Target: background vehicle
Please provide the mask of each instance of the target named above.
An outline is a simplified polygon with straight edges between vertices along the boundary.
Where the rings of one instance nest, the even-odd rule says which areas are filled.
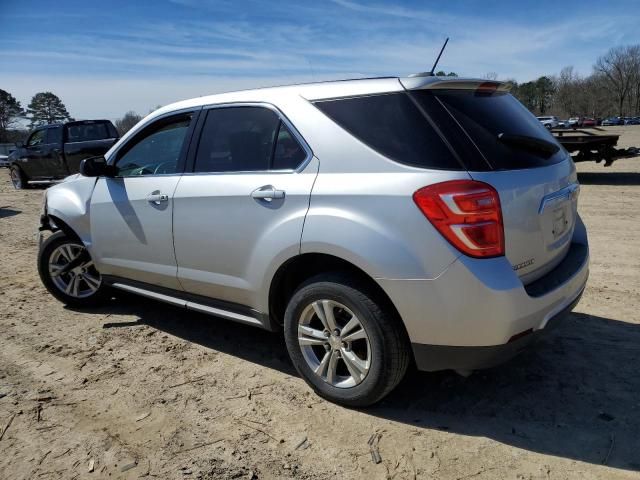
[[[582,127],[594,127],[597,125],[597,121],[595,119],[586,117],[582,120]]]
[[[0,154],[0,167],[9,167],[10,163],[9,165],[8,155],[4,155]]]
[[[103,154],[116,142],[119,137],[115,128],[109,120],[87,120],[59,124],[55,124],[39,127],[31,133],[26,143],[18,142],[16,150],[9,155],[11,181],[16,189],[25,188],[30,184],[47,183],[62,179],[79,171],[80,162],[85,158]]]
[[[493,366],[513,356],[566,315],[579,300],[588,277],[588,244],[584,225],[577,213],[578,185],[574,163],[549,132],[499,82],[418,75],[410,78],[385,78],[300,85],[230,93],[188,100],[157,110],[131,130],[103,157],[84,159],[81,173],[46,191],[41,228],[56,231],[41,246],[37,265],[43,282],[52,295],[69,305],[88,306],[109,295],[110,286],[190,309],[284,333],[288,351],[298,372],[318,394],[347,406],[366,406],[382,398],[398,384],[412,360],[421,370],[455,369],[462,372]]]
[[[540,116],[536,118],[542,123],[542,125],[546,127],[544,128],[550,129],[558,127],[559,123],[559,119],[555,116]]]
[[[602,126],[615,126],[622,125],[624,124],[624,120],[619,117],[611,117],[602,121]]]
[[[580,117],[572,117],[567,121],[569,127],[579,127],[583,126],[583,119]]]

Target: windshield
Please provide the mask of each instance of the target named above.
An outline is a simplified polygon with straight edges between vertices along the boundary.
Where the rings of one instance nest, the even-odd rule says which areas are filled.
[[[410,92],[427,110],[434,105],[433,98],[453,117],[475,145],[492,169],[499,170],[532,168],[559,163],[566,158],[566,151],[562,149],[557,141],[533,114],[528,111],[520,102],[507,92],[480,93],[472,90],[424,90]],[[553,155],[532,148],[522,148],[522,142],[504,142],[498,140],[501,134],[513,137],[525,137],[550,143],[559,148]],[[454,145],[457,132],[449,130],[445,134]],[[549,119],[553,117],[539,117]]]

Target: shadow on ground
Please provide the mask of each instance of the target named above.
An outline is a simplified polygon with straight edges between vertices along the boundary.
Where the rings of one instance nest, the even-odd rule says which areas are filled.
[[[22,213],[21,211],[12,209],[10,208],[0,207],[0,219],[3,218],[11,217],[19,214]]]
[[[640,185],[640,173],[634,172],[609,172],[604,171],[600,172],[578,172],[578,180],[580,184],[591,185],[632,186]]]
[[[640,394],[640,325],[573,312],[566,321],[526,353],[499,368],[477,373],[466,379],[447,372],[429,374],[411,371],[397,389],[378,405],[362,411],[370,415],[410,425],[415,428],[444,430],[456,434],[485,437],[525,450],[596,464],[603,464],[622,469],[640,471]],[[104,328],[123,328],[143,324],[209,348],[292,375],[297,375],[290,362],[281,336],[250,327],[127,296],[100,312],[138,315],[137,322],[105,323]]]

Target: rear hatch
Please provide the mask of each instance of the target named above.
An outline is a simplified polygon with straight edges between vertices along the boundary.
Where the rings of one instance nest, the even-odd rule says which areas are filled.
[[[569,248],[577,216],[578,185],[575,167],[569,155],[539,121],[499,82],[443,81],[432,78],[424,79],[403,79],[402,83],[423,113],[433,121],[474,180],[488,183],[497,190],[501,202],[505,239],[505,254],[523,283],[527,284],[541,277],[562,261]]]

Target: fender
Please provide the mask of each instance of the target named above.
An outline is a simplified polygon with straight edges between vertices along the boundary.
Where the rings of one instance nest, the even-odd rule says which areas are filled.
[[[97,180],[98,179],[86,177],[76,174],[66,179],[61,183],[46,190],[45,195],[45,204],[43,214],[47,217],[54,217],[59,219],[71,228],[91,253],[90,210],[91,196]]]

